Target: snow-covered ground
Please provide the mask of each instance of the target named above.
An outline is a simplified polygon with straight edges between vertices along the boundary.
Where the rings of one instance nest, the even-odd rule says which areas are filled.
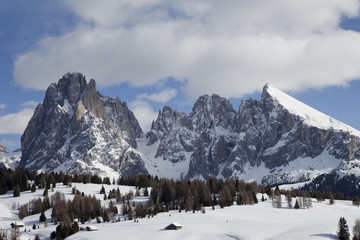
[[[251,206],[233,206],[221,209],[218,207],[214,210],[206,207],[206,213],[196,212],[197,213],[172,211],[165,213],[161,213],[151,218],[138,219],[138,222],[130,221],[123,221],[116,223],[105,223],[97,224],[95,220],[86,225],[95,225],[99,230],[93,232],[81,231],[67,238],[75,240],[86,239],[171,239],[239,239],[243,240],[250,239],[299,239],[303,240],[310,239],[336,239],[337,224],[340,217],[345,217],[351,230],[356,218],[360,217],[360,208],[353,206],[350,201],[336,201],[334,205],[329,205],[327,201],[318,204],[313,198],[313,207],[309,209],[296,210],[287,208],[284,200],[282,209],[273,208],[270,200]],[[42,196],[42,189],[34,193],[23,192],[19,198],[13,198],[11,193],[0,195],[0,228],[10,229],[10,223],[14,221],[19,220],[17,216],[18,211],[12,209],[12,205],[23,204],[31,200]],[[21,239],[33,239],[37,233],[41,239],[49,239],[50,234],[56,227],[53,223],[49,223],[47,228],[39,221],[39,214],[22,219],[26,226],[21,229]],[[102,185],[88,184],[72,184],[78,189],[86,194],[95,194],[98,198],[103,199],[99,192]],[[68,198],[72,198],[71,188],[58,184],[56,190],[64,192]],[[166,226],[173,222],[179,222],[182,226],[182,230],[165,230]],[[132,187],[119,186],[122,194],[136,190]],[[115,185],[104,185],[106,191],[119,187]],[[39,229],[32,230],[32,224],[39,225]],[[49,218],[51,214],[51,209],[44,214]],[[143,201],[145,197],[139,197],[136,201]],[[105,202],[102,199],[102,205],[107,205],[109,200]],[[26,227],[27,233],[23,232]],[[49,190],[49,195],[53,194]]]

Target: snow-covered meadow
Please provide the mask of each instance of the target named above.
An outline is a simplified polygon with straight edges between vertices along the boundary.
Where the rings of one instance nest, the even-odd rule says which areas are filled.
[[[360,218],[360,208],[352,205],[351,201],[335,201],[335,205],[330,205],[327,201],[320,203],[313,199],[312,208],[296,210],[287,208],[284,198],[282,209],[273,208],[270,200],[251,206],[239,206],[235,205],[221,209],[217,207],[213,211],[211,207],[205,208],[205,213],[200,212],[184,212],[172,211],[159,214],[153,217],[140,219],[136,221],[125,221],[121,218],[122,222],[112,223],[103,223],[97,224],[95,220],[80,226],[95,225],[99,231],[81,231],[67,238],[68,239],[154,239],[226,239],[302,239],[336,239],[337,225],[340,217],[345,217],[351,230],[356,218]],[[0,229],[10,229],[10,224],[15,221],[19,221],[18,216],[18,210],[12,208],[17,205],[26,203],[35,198],[42,197],[43,190],[38,190],[34,193],[29,192],[22,192],[20,197],[14,198],[11,192],[0,196]],[[22,240],[33,239],[37,233],[41,239],[50,239],[50,233],[55,230],[56,226],[49,222],[47,227],[39,221],[39,214],[26,217],[21,221],[26,224],[20,231]],[[86,194],[94,194],[102,201],[102,205],[108,205],[109,200],[104,201],[100,193],[101,185],[73,183],[73,187]],[[122,194],[135,190],[134,187],[111,185],[104,185],[106,192],[115,188],[119,187]],[[68,199],[72,199],[71,187],[58,184],[54,191],[63,191]],[[182,230],[165,230],[166,226],[173,222],[179,222],[182,226]],[[51,208],[44,213],[49,220],[51,213]],[[137,197],[133,201],[144,201],[146,197]],[[38,229],[32,230],[33,224],[38,225]],[[117,205],[120,211],[121,213],[121,205]],[[54,193],[49,190],[49,196]],[[262,195],[258,195],[259,201]]]

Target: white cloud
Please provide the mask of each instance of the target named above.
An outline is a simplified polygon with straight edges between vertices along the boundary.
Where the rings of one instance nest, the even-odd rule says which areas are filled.
[[[1,104],[0,102],[0,110],[3,109],[7,108],[6,107],[6,105],[5,104]]]
[[[134,114],[140,125],[144,133],[150,130],[152,121],[156,119],[158,113],[153,111],[152,107],[151,106],[148,102],[141,100],[136,100],[134,101],[129,103],[129,107]]]
[[[173,98],[177,96],[178,91],[175,89],[166,89],[160,92],[148,95],[149,94],[144,93],[137,96],[138,99],[144,99],[149,100],[153,102],[163,103],[167,103],[169,101]]]
[[[284,90],[297,90],[305,88],[319,88],[332,85],[343,85],[354,79],[360,78],[360,69],[357,65],[360,61],[360,33],[340,29],[339,22],[343,16],[354,17],[359,13],[359,0],[325,0],[313,1],[309,0],[297,1],[280,0],[268,1],[192,1],[188,0],[178,1],[155,0],[145,1],[125,1],[67,0],[66,5],[79,16],[80,21],[74,30],[57,37],[47,37],[41,40],[37,46],[19,56],[15,61],[14,76],[17,83],[28,88],[43,89],[67,72],[79,71],[96,80],[99,85],[106,86],[127,82],[132,86],[145,86],[157,84],[168,76],[187,80],[188,84],[185,89],[189,96],[196,97],[205,93],[217,93],[227,97],[238,97],[260,89],[267,81]],[[151,95],[143,98],[153,101]]]
[[[25,108],[20,111],[20,112],[8,114],[6,115],[0,116],[0,134],[23,134],[24,131],[26,127],[34,112],[34,108]]]

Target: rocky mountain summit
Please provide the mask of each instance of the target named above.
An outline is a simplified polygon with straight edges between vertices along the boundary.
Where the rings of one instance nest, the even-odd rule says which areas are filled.
[[[360,158],[359,146],[360,142],[359,131],[317,111],[289,96],[270,85],[266,85],[264,89],[260,100],[247,99],[242,101],[236,113],[229,101],[216,95],[200,97],[189,115],[177,112],[168,107],[159,112],[158,119],[153,123],[151,131],[147,135],[149,140],[147,146],[158,145],[152,162],[159,162],[158,157],[176,163],[183,161],[188,163],[178,177],[195,178],[201,178],[205,179],[209,176],[228,177],[237,177],[249,180],[253,179],[266,184],[279,184],[309,181],[322,174],[328,173],[335,169],[341,170],[340,166],[347,166]]]
[[[228,100],[215,94],[200,96],[189,115],[166,106],[160,111],[149,132],[144,135],[134,115],[122,101],[104,96],[97,92],[94,79],[88,83],[83,75],[79,73],[65,74],[58,82],[49,86],[43,103],[38,106],[22,137],[22,153],[21,166],[30,169],[53,171],[63,171],[72,173],[89,172],[115,177],[119,175],[128,175],[143,173],[172,178],[196,178],[205,179],[209,176],[226,177],[234,177],[261,182],[265,184],[308,183],[320,178],[335,175],[340,179],[360,176],[360,132],[300,102],[268,84],[264,88],[260,100],[244,99],[236,112]]]
[[[57,83],[51,84],[47,90],[43,103],[38,105],[21,139],[22,156],[20,166],[31,170],[60,171],[73,173],[86,172],[91,172],[104,175],[133,174],[146,171],[143,166],[139,153],[135,150],[137,146],[135,139],[141,136],[142,131],[133,113],[128,109],[127,105],[119,100],[103,96],[96,90],[96,85],[93,78],[88,84],[84,75],[79,73],[65,74]]]

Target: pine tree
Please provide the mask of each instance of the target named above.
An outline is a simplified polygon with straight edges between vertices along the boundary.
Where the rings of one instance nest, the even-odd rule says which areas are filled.
[[[36,234],[35,239],[36,240],[40,240],[40,236],[39,238],[38,234]]]
[[[19,185],[15,185],[14,187],[13,194],[14,197],[19,197],[20,195],[20,189]]]
[[[36,186],[37,185],[33,184],[32,183],[31,192],[36,192]]]
[[[338,224],[338,227],[337,236],[339,239],[340,240],[348,240],[350,239],[350,235],[346,219],[344,217],[340,217]]]
[[[329,204],[332,205],[335,203],[334,197],[332,193],[330,193],[329,198]]]
[[[103,185],[102,186],[100,192],[100,194],[105,194],[105,189]]]
[[[296,199],[294,207],[294,209],[299,209],[300,207],[297,199]]]
[[[353,202],[352,202],[354,206],[358,206],[359,208],[360,204],[360,197],[358,196],[356,196],[353,200]]]
[[[354,225],[353,230],[352,234],[353,232],[353,238],[351,239],[356,240],[360,240],[360,219],[356,219]]]
[[[40,218],[39,216],[39,221],[42,222],[46,221],[46,217],[44,211],[41,211]]]

